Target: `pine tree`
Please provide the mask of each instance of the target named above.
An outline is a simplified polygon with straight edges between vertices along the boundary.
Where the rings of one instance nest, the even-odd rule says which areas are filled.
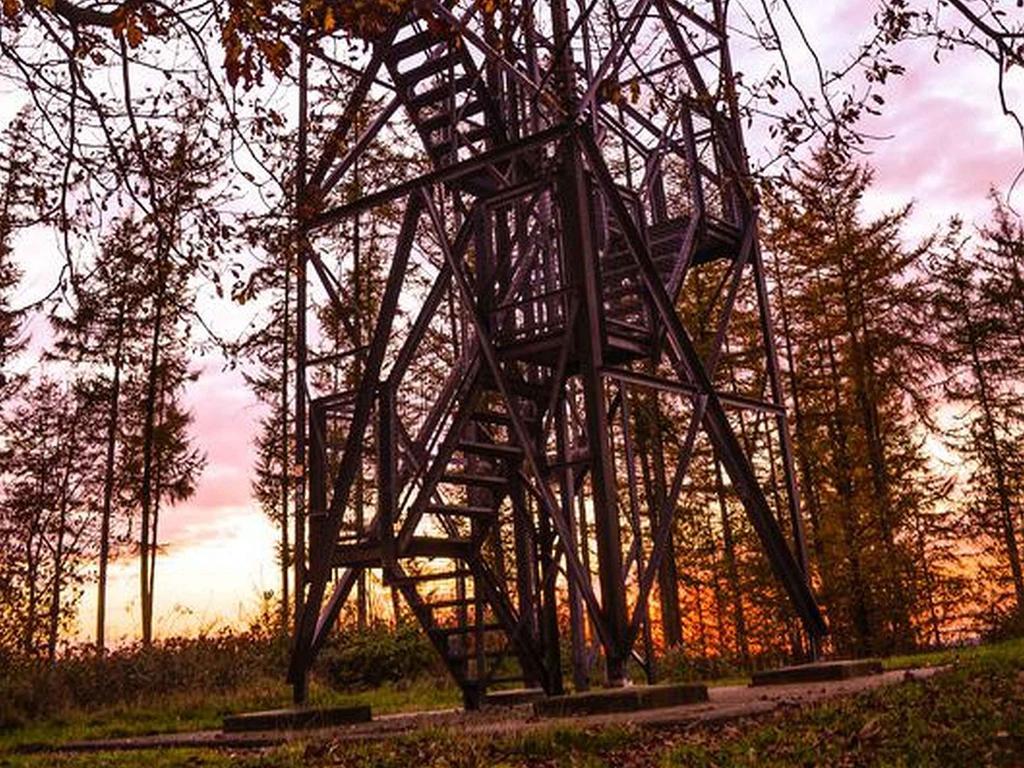
[[[291,428],[291,365],[294,353],[294,328],[291,313],[294,278],[285,238],[277,237],[266,243],[270,260],[283,262],[283,268],[276,269],[272,266],[258,270],[251,279],[246,291],[262,294],[265,300],[269,297],[265,323],[254,331],[239,345],[238,352],[250,358],[257,368],[256,373],[243,373],[247,383],[269,412],[261,419],[255,441],[257,455],[252,492],[262,511],[278,526],[279,536],[276,556],[280,571],[279,621],[282,632],[288,628],[290,619],[290,586],[289,575],[292,558],[290,539],[290,509],[293,482],[290,470],[294,453],[294,434]]]
[[[74,385],[64,388],[45,376],[28,391],[3,424],[7,450],[3,467],[3,496],[0,500],[0,540],[17,552],[15,571],[5,580],[15,597],[13,614],[22,653],[45,656],[52,663],[56,658],[59,638],[74,614],[94,533],[97,466],[100,448],[95,440],[93,416]]]
[[[910,648],[923,636],[918,626],[928,611],[914,585],[921,581],[915,550],[920,551],[921,515],[933,513],[936,501],[928,491],[935,483],[918,426],[931,404],[927,396],[931,357],[927,342],[927,293],[920,267],[931,241],[907,249],[901,233],[910,212],[909,206],[866,221],[860,203],[873,178],[870,170],[820,151],[797,177],[767,193],[767,244],[776,291],[778,331],[793,405],[801,494],[809,513],[813,558],[838,649],[860,653],[881,653]]]
[[[22,112],[14,119],[0,137],[0,401],[5,401],[16,392],[25,377],[12,373],[11,363],[24,348],[27,340],[21,333],[26,310],[16,308],[13,295],[21,279],[21,270],[14,261],[13,242],[19,230],[44,221],[47,202],[46,186],[49,181],[46,164],[41,160],[38,148],[32,145],[26,126],[26,113]]]
[[[77,282],[75,306],[69,316],[55,316],[50,319],[58,334],[52,355],[73,363],[88,379],[82,393],[105,413],[102,495],[97,556],[98,560],[96,646],[102,652],[105,646],[106,601],[108,563],[128,516],[118,504],[118,490],[126,480],[119,472],[123,434],[123,395],[126,387],[138,376],[144,345],[145,326],[140,321],[145,299],[147,267],[145,259],[138,249],[142,236],[138,223],[128,218],[118,222],[103,244],[102,251],[90,273]]]
[[[964,243],[954,243],[932,261],[934,316],[938,326],[940,358],[943,367],[942,392],[949,403],[958,407],[958,413],[945,432],[948,443],[967,460],[968,469],[962,491],[969,527],[976,537],[996,541],[1001,552],[996,568],[988,568],[999,588],[990,598],[999,606],[1009,604],[1018,617],[1024,610],[1024,566],[1022,562],[1020,528],[1024,503],[1019,478],[1024,469],[1024,396],[1019,387],[1022,368],[1016,345],[1015,314],[1006,311],[1007,283],[1012,283],[1012,273],[986,273],[993,242],[988,239],[984,251],[964,254]],[[1005,593],[1008,586],[1013,598]]]
[[[159,549],[157,534],[161,502],[187,499],[206,460],[191,445],[186,431],[192,418],[180,407],[182,389],[192,375],[184,361],[193,331],[196,280],[207,275],[219,290],[218,251],[224,251],[228,232],[217,207],[224,193],[217,185],[222,173],[222,151],[204,123],[201,103],[188,102],[179,115],[174,134],[149,133],[144,155],[144,181],[148,188],[150,209],[141,220],[139,248],[145,248],[149,258],[148,279],[141,287],[144,298],[143,313],[147,340],[139,389],[133,393],[125,416],[132,427],[125,442],[135,442],[138,451],[129,457],[128,472],[137,472],[131,500],[140,517],[139,538],[141,633],[144,645],[152,641],[155,560]]]

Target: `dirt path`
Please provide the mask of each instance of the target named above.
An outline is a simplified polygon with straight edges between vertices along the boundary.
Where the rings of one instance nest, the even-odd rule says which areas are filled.
[[[923,679],[940,672],[942,667],[887,672],[877,675],[840,681],[783,685],[767,687],[727,686],[709,688],[709,702],[643,711],[564,718],[541,718],[534,716],[529,706],[486,709],[480,712],[450,710],[377,716],[372,722],[314,730],[225,734],[218,730],[75,742],[58,745],[35,745],[20,751],[67,751],[72,752],[169,748],[259,749],[291,741],[323,739],[369,741],[399,737],[427,727],[456,729],[462,734],[485,736],[504,736],[528,731],[562,727],[587,728],[630,724],[647,728],[674,727],[705,722],[719,722],[766,714],[781,708],[802,706],[912,679]]]

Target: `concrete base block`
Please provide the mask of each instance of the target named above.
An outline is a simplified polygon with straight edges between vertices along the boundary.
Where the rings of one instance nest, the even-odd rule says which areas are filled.
[[[868,676],[882,673],[883,669],[881,661],[873,659],[839,661],[810,663],[757,672],[752,677],[752,686],[762,686],[835,681]]]
[[[544,698],[545,694],[542,688],[518,688],[488,692],[484,697],[483,706],[506,707],[514,707],[532,703]]]
[[[268,731],[284,731],[310,729],[349,724],[369,722],[371,718],[371,710],[369,706],[356,706],[339,708],[292,708],[239,714],[225,717],[222,726],[224,733]]]
[[[708,698],[707,687],[702,684],[671,684],[669,685],[635,686],[594,691],[547,698],[534,703],[534,713],[539,716],[556,717],[628,712],[706,702]]]

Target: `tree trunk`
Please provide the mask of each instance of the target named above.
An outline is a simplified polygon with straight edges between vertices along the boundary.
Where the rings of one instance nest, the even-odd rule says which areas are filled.
[[[682,645],[683,640],[678,585],[679,579],[676,559],[675,536],[675,525],[669,530],[669,536],[658,573],[658,582],[662,621],[666,646],[673,647]],[[651,522],[653,530],[657,530],[667,500],[668,488],[660,417],[661,413],[656,394],[653,398],[655,425],[651,448],[651,465],[654,496],[654,515]],[[675,514],[673,509],[669,514]]]
[[[150,539],[151,543],[149,561],[149,587],[148,592],[150,621],[152,621],[155,592],[155,568],[158,552],[158,529],[161,503],[163,492],[163,481],[165,469],[166,450],[161,451],[160,446],[154,445],[154,478],[152,500],[152,516]],[[161,375],[157,409],[157,417],[159,424],[164,422],[166,411],[166,376]]]
[[[52,666],[56,661],[56,657],[60,623],[61,595],[64,580],[65,536],[67,525],[68,502],[70,491],[70,479],[73,462],[77,457],[75,434],[77,427],[78,411],[71,418],[67,432],[63,429],[58,429],[57,433],[62,443],[61,448],[66,454],[59,490],[57,533],[56,545],[52,548],[53,558],[53,568],[47,648],[47,659]]]
[[[874,340],[867,326],[867,309],[864,301],[863,287],[856,271],[851,275],[845,260],[840,257],[839,266],[844,315],[851,353],[852,371],[851,379],[866,443],[879,530],[885,552],[884,577],[893,592],[893,598],[886,601],[885,607],[890,633],[884,650],[888,652],[911,645],[910,638],[909,602],[906,598],[899,558],[896,551],[895,536],[886,452],[878,412],[878,395],[873,350]]]
[[[838,499],[840,526],[850,568],[851,623],[854,630],[855,653],[865,655],[871,646],[872,630],[871,618],[867,600],[854,511],[854,493],[852,469],[840,390],[839,375],[831,337],[826,338],[832,395],[831,431],[835,452],[835,483]]]
[[[63,579],[64,549],[64,538],[66,525],[67,505],[67,489],[65,480],[65,487],[61,490],[60,511],[58,517],[57,542],[53,551],[54,567],[51,590],[47,647],[47,659],[51,665],[55,663],[59,630],[59,623],[61,604],[61,591]]]
[[[290,480],[289,416],[288,387],[289,382],[290,286],[290,260],[285,252],[282,321],[282,370],[280,382],[280,432],[281,442],[280,465],[280,554],[281,586],[280,621],[281,631],[286,634],[289,626],[290,607],[289,584],[290,559],[289,552],[289,502]]]
[[[144,647],[152,644],[152,597],[149,576],[151,536],[151,517],[153,509],[152,487],[153,483],[155,427],[160,356],[160,344],[162,340],[167,252],[161,237],[157,247],[160,258],[157,271],[158,290],[154,300],[154,314],[144,410],[143,441],[143,468],[140,494],[141,500],[140,551],[140,587],[142,631],[142,640]]]
[[[117,328],[108,415],[101,522],[99,538],[99,561],[98,565],[96,647],[101,655],[105,650],[105,627],[107,584],[107,574],[110,551],[110,532],[115,474],[116,448],[120,410],[121,371],[123,363],[123,356],[125,305],[123,299],[118,307]]]
[[[726,573],[733,604],[733,620],[737,651],[744,666],[750,663],[750,655],[742,590],[740,584],[732,525],[727,503],[720,461],[716,455],[714,460],[716,483],[716,490],[722,526]]]

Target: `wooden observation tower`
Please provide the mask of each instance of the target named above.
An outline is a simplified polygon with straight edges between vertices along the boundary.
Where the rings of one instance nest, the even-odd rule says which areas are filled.
[[[299,465],[305,468],[295,544],[298,606],[290,680],[303,701],[308,670],[363,572],[372,570],[398,592],[462,689],[467,707],[477,707],[488,688],[516,680],[553,694],[563,691],[561,648],[572,648],[577,687],[585,685],[586,655],[600,649],[607,685],[622,685],[630,658],[649,668],[653,638],[678,634],[673,535],[698,462],[716,456],[812,649],[826,628],[808,583],[793,461],[757,232],[757,199],[748,177],[721,0],[421,0],[400,6],[362,51],[354,80],[318,157],[304,149],[310,126],[301,124],[298,401]],[[319,360],[307,355],[307,280],[343,313],[341,278],[323,251],[327,236],[345,237],[353,220],[384,208],[401,216],[376,244],[389,249],[365,340],[342,353],[358,361],[356,382],[331,391],[310,389]],[[343,196],[337,192],[361,164],[394,162],[393,182]],[[371,148],[386,135],[404,137],[406,150],[390,160],[370,160]]]

